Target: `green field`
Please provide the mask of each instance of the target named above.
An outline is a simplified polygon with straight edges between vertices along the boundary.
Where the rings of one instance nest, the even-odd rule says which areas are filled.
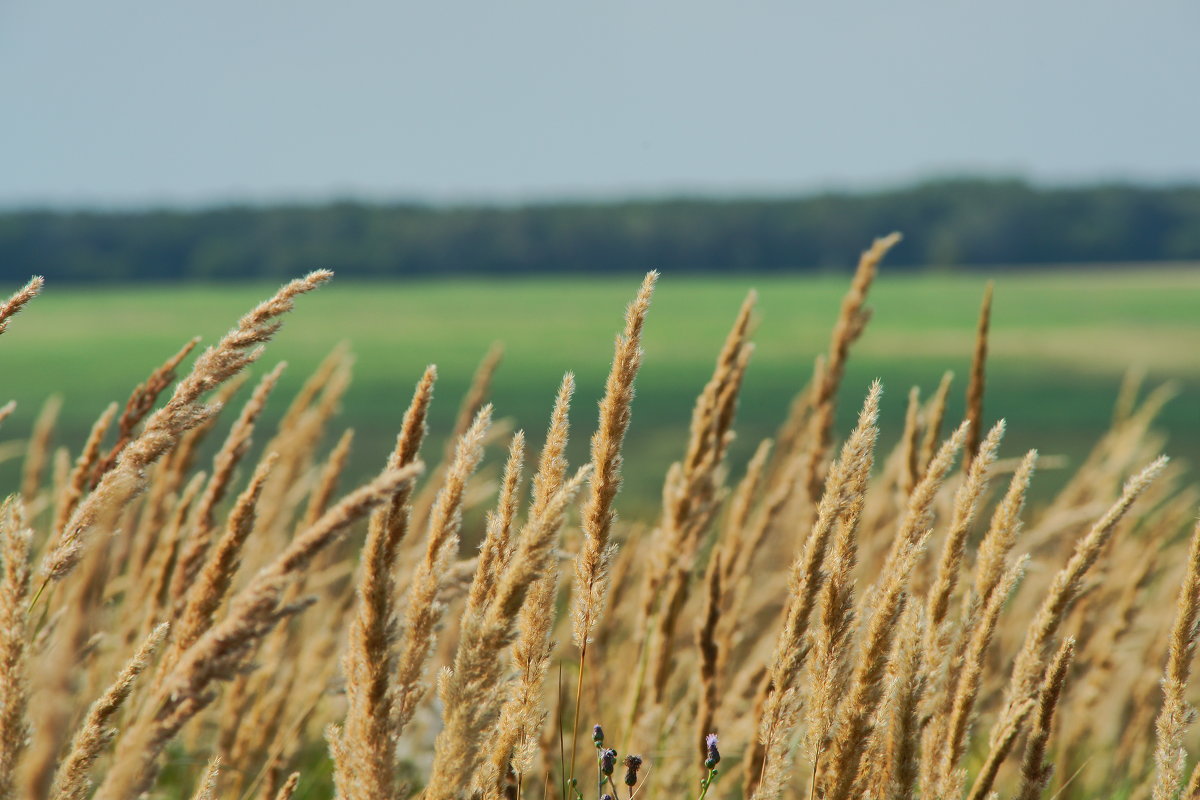
[[[565,370],[577,372],[576,455],[582,458],[624,305],[638,287],[636,278],[544,279],[455,282],[338,283],[302,299],[262,363],[290,362],[282,390],[289,393],[333,346],[346,340],[356,356],[354,386],[346,399],[341,419],[358,430],[353,469],[361,476],[382,464],[417,376],[427,363],[437,363],[441,376],[433,422],[437,434],[448,427],[476,363],[494,340],[504,343],[506,355],[493,391],[498,413],[525,428],[538,445],[557,383]],[[1200,323],[1200,270],[1138,270],[1004,273],[997,276],[986,416],[1009,419],[1008,454],[1030,446],[1077,459],[1107,423],[1121,375],[1131,366],[1144,366],[1151,380],[1176,379],[1182,392],[1161,418],[1171,437],[1168,451],[1187,460],[1200,449]],[[747,289],[760,291],[758,342],[739,414],[737,461],[779,422],[792,395],[806,380],[814,356],[825,348],[847,277],[701,279],[664,275],[646,330],[646,354],[627,454],[626,504],[655,501],[666,465],[682,450],[692,400],[708,376],[713,359]],[[13,322],[0,343],[1,399],[17,399],[20,412],[4,426],[7,439],[25,437],[40,402],[56,391],[65,401],[59,440],[76,450],[87,427],[109,400],[124,401],[131,387],[193,334],[211,342],[272,288],[264,285],[74,288],[49,283],[43,296]],[[915,383],[930,392],[945,368],[957,374],[954,413],[959,413],[984,275],[888,276],[886,270],[871,294],[875,317],[851,358],[839,422],[846,425],[871,378],[885,382],[885,445],[897,437],[908,388]]]

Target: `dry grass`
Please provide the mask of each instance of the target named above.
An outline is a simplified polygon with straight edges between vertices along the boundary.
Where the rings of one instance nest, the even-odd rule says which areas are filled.
[[[730,313],[731,330],[693,411],[690,435],[663,481],[661,512],[652,520],[618,520],[614,508],[655,274],[651,272],[627,309],[587,463],[573,470],[566,459],[573,377],[565,375],[532,476],[525,476],[526,436],[493,419],[488,395],[500,348],[485,358],[440,462],[426,473],[419,458],[437,373],[431,366],[419,380],[391,456],[376,479],[336,500],[353,437],[328,430],[349,378],[349,356],[337,349],[300,391],[274,432],[259,430],[282,364],[261,377],[205,471],[197,455],[296,298],[331,277],[320,272],[282,287],[176,379],[195,343],[189,341],[134,390],[121,414],[110,404],[76,452],[52,450],[57,400],[48,402],[28,440],[21,484],[0,511],[0,800],[162,797],[484,800],[687,797],[958,799],[1116,796],[1160,800],[1200,794],[1189,674],[1200,629],[1200,493],[1160,456],[1153,420],[1167,393],[1123,388],[1112,427],[1058,495],[1037,506],[1027,502],[1037,454],[1004,453],[1004,421],[988,422],[983,402],[992,300],[989,287],[974,340],[966,330],[961,349],[975,352],[961,423],[946,420],[950,375],[938,387],[909,388],[905,428],[893,453],[877,447],[881,385],[868,387],[857,425],[837,446],[835,411],[851,352],[869,319],[868,294],[893,235],[864,252],[829,345],[772,441],[764,441],[736,481],[727,460],[743,378],[750,367],[755,296]],[[37,278],[0,307],[0,333],[42,287]],[[21,347],[19,319],[2,346]]]

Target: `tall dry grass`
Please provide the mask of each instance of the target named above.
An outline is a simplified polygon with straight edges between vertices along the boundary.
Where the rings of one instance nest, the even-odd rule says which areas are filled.
[[[619,520],[615,507],[656,273],[649,274],[626,311],[586,465],[567,464],[573,376],[563,377],[537,462],[527,471],[527,435],[493,423],[488,394],[501,350],[487,354],[438,461],[427,471],[420,458],[438,373],[430,366],[397,419],[397,444],[376,478],[337,497],[353,451],[350,431],[333,437],[332,418],[349,379],[349,356],[338,348],[305,384],[272,432],[262,422],[283,365],[266,371],[230,423],[210,465],[198,458],[296,299],[331,277],[319,272],[284,286],[184,369],[194,340],[153,370],[120,410],[108,405],[75,455],[51,453],[57,404],[50,401],[29,437],[21,484],[0,509],[0,798],[341,798],[345,800],[692,797],[929,799],[1125,797],[1140,800],[1200,797],[1191,663],[1200,633],[1200,526],[1194,525],[1198,494],[1159,453],[1153,420],[1167,392],[1122,388],[1112,426],[1055,497],[1032,503],[1037,453],[1005,453],[1005,424],[983,406],[992,288],[987,289],[975,337],[964,331],[963,349],[974,353],[962,422],[947,420],[950,374],[926,396],[909,387],[904,430],[892,453],[878,447],[883,386],[844,387],[847,361],[870,319],[868,294],[894,235],[864,252],[830,341],[773,439],[761,443],[739,476],[727,461],[742,383],[752,364],[755,295],[730,312],[730,331],[692,413],[689,437],[663,481],[661,512],[652,520]],[[37,278],[0,307],[4,347],[23,346],[8,320],[43,288]],[[838,445],[837,399],[864,395],[857,422]],[[504,465],[494,486],[479,469],[495,459]]]

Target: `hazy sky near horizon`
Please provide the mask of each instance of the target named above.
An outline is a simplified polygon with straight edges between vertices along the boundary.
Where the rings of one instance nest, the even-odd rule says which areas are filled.
[[[873,0],[849,2],[666,0],[513,0],[504,3],[277,0],[210,0],[203,2],[7,0],[0,7],[0,206],[192,204],[343,197],[500,201],[625,194],[778,192],[867,187],[960,172],[1017,174],[1043,181],[1200,179],[1200,52],[1200,3],[1195,0],[1014,0],[1004,3]]]

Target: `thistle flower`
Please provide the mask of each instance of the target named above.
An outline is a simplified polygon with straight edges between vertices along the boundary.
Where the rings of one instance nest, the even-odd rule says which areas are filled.
[[[598,748],[604,743],[604,732],[600,724],[595,724],[593,728],[593,734],[592,739]]]
[[[626,773],[624,777],[624,782],[627,786],[632,787],[637,784],[637,774],[643,763],[643,759],[640,756],[631,754],[625,757],[623,764],[626,768]]]
[[[707,756],[704,765],[707,769],[711,770],[715,768],[721,759],[720,753],[718,749],[718,737],[716,733],[711,733],[706,736],[705,741],[707,752]]]

